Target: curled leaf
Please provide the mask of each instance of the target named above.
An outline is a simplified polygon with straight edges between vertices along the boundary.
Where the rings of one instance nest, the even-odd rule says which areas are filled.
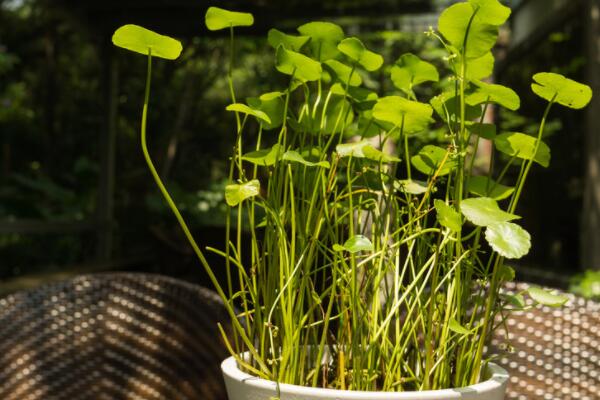
[[[298,52],[311,38],[307,36],[298,36],[290,35],[273,28],[269,30],[268,35],[268,42],[273,48],[277,49],[281,45],[285,47],[286,49],[291,50]]]
[[[230,111],[237,112],[253,116],[260,120],[268,124],[272,123],[268,115],[262,111],[253,108],[241,103],[235,103],[227,106],[225,110]]]
[[[448,174],[455,168],[457,164],[455,160],[451,158],[451,156],[446,149],[437,146],[429,145],[425,145],[419,152],[419,153],[411,158],[411,163],[417,170],[426,175],[432,175],[437,172],[439,177]]]
[[[532,299],[536,302],[540,304],[549,306],[554,307],[559,307],[563,305],[568,301],[568,297],[564,295],[557,294],[553,294],[549,291],[536,287],[529,287],[526,291]]]
[[[406,93],[412,93],[413,86],[429,81],[433,81],[437,82],[439,79],[439,75],[437,69],[431,64],[423,60],[411,53],[406,53],[399,58],[391,69],[391,79],[395,86]]]

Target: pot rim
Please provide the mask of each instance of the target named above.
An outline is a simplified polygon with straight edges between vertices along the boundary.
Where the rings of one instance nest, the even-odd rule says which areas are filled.
[[[325,388],[318,388],[288,384],[279,384],[280,391],[285,394],[301,396],[306,395],[314,395],[316,390],[333,398],[345,398],[355,400],[359,400],[364,398],[372,399],[391,400],[414,399],[417,393],[428,398],[431,396],[447,396],[442,398],[460,398],[461,394],[471,394],[476,393],[480,394],[491,393],[498,390],[507,383],[509,376],[508,372],[504,369],[496,364],[489,362],[487,366],[488,379],[482,382],[464,387],[447,389],[406,392],[386,392],[364,391],[353,391]],[[230,356],[221,363],[221,367],[223,374],[232,379],[257,389],[272,390],[276,388],[276,382],[256,377],[240,370],[234,357]]]

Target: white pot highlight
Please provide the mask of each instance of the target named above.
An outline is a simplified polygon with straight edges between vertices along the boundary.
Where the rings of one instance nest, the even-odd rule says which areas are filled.
[[[503,400],[508,379],[508,372],[497,365],[489,363],[487,371],[489,378],[480,383],[462,388],[414,392],[380,392],[350,391],[316,388],[285,384],[279,384],[280,400]],[[241,371],[233,357],[229,357],[220,364],[223,372],[229,400],[270,400],[278,395],[276,382],[258,378]]]

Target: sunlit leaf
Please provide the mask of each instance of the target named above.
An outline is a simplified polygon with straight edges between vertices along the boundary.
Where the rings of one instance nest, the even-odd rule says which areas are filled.
[[[492,180],[485,176],[471,176],[468,182],[467,188],[469,192],[484,197],[489,197],[495,200],[501,200],[507,198],[514,192],[514,188],[500,184]]]
[[[227,185],[225,189],[225,195],[226,203],[230,206],[235,206],[247,199],[255,196],[259,194],[260,190],[260,185],[259,181],[255,179],[245,183],[241,184],[235,184]]]
[[[335,58],[338,56],[339,52],[337,48],[338,43],[344,38],[344,33],[341,27],[335,24],[328,22],[310,22],[299,27],[298,30],[302,35],[311,37],[309,45],[314,56],[319,61],[323,61]]]
[[[502,222],[487,226],[485,233],[485,238],[495,252],[508,259],[517,259],[522,257],[528,253],[531,246],[531,239],[528,232],[518,225],[510,222]]]
[[[478,226],[488,226],[509,221],[520,218],[519,216],[501,210],[497,203],[494,199],[487,197],[479,197],[461,200],[460,207],[461,212],[469,221]]]
[[[273,28],[269,30],[268,35],[268,42],[273,48],[277,49],[281,45],[287,49],[299,52],[302,47],[311,39],[307,36],[298,36],[290,35]]]
[[[147,55],[151,54],[152,56],[171,60],[177,59],[181,53],[182,49],[181,43],[177,40],[167,36],[161,35],[145,28],[135,25],[129,24],[120,27],[114,33],[112,37],[112,41],[114,45],[140,54]]]
[[[344,85],[358,86],[362,84],[362,79],[357,71],[353,71],[352,68],[336,60],[328,60],[323,63],[335,76],[340,83]]]
[[[429,81],[439,81],[439,75],[437,70],[434,65],[422,60],[414,54],[406,53],[399,58],[391,69],[391,79],[395,86],[406,93],[412,93],[413,86]]]
[[[394,181],[394,186],[399,190],[405,193],[416,195],[422,194],[427,192],[428,188],[427,183],[422,181],[414,180],[410,180],[398,180]]]
[[[383,65],[383,57],[367,49],[364,45],[358,38],[353,37],[342,40],[337,47],[339,51],[360,65],[368,71],[376,71]]]
[[[265,113],[259,110],[251,108],[247,105],[240,103],[235,103],[227,106],[225,110],[230,111],[237,112],[253,116],[260,120],[265,122],[269,124],[271,123],[269,116]]]
[[[438,25],[438,29],[447,40],[462,53],[466,52],[466,58],[478,58],[484,55],[492,49],[496,42],[498,34],[498,27],[490,23],[478,15],[469,3],[459,3],[451,6],[444,10],[439,18]]]
[[[495,25],[500,25],[504,24],[509,17],[511,13],[511,9],[508,7],[502,4],[497,0],[469,0],[469,2],[473,8],[477,10],[477,15],[484,20],[489,23]]]
[[[209,30],[214,31],[237,26],[249,26],[253,25],[254,21],[252,14],[248,13],[231,11],[215,7],[209,7],[205,16],[205,22],[206,26]]]
[[[434,204],[436,211],[436,216],[439,223],[443,226],[455,232],[459,232],[462,228],[462,220],[460,214],[452,207],[441,200],[435,198]]]
[[[316,81],[321,77],[322,71],[321,64],[302,54],[290,50],[286,50],[283,46],[279,46],[277,50],[276,57],[277,60],[276,65],[277,70],[285,74],[292,75],[297,79],[304,81]]]
[[[329,162],[324,160],[317,162],[312,162],[307,160],[303,157],[296,151],[290,150],[283,153],[282,159],[287,161],[299,163],[310,167],[319,166],[325,168],[329,168],[330,166]]]
[[[520,97],[511,89],[502,85],[485,83],[486,82],[474,81],[474,83],[477,87],[473,93],[469,94],[466,98],[466,102],[471,105],[482,104],[488,102],[497,104],[513,111],[517,110],[520,106]]]
[[[494,140],[495,145],[498,150],[510,156],[514,156],[518,158],[529,160],[533,158],[533,160],[544,167],[548,167],[550,162],[550,149],[544,142],[540,141],[537,151],[535,150],[537,138],[522,133],[514,132],[509,132],[497,136]]]
[[[481,123],[477,122],[469,125],[467,125],[467,129],[474,134],[481,137],[485,139],[492,140],[496,137],[496,125],[488,123]]]
[[[419,153],[411,158],[411,163],[417,170],[426,175],[432,175],[437,172],[440,177],[451,172],[456,166],[456,161],[451,158],[446,149],[431,145],[425,145],[419,152]]]
[[[549,306],[554,307],[558,307],[562,306],[567,303],[569,299],[567,296],[559,294],[553,294],[546,290],[536,287],[529,287],[526,291],[533,300],[540,304]]]
[[[247,153],[242,156],[242,159],[256,165],[265,166],[269,166],[273,165],[278,161],[281,156],[281,146],[278,144],[274,144],[271,148],[267,149],[263,149]]]
[[[552,101],[573,109],[580,109],[586,106],[592,98],[592,91],[590,87],[555,73],[542,72],[538,73],[533,76],[534,83],[531,86],[534,93],[548,101]]]
[[[333,246],[334,251],[347,251],[351,253],[356,253],[362,251],[373,251],[373,245],[370,240],[366,237],[362,235],[355,235],[346,241],[343,245],[335,244]]]
[[[463,335],[468,335],[472,333],[472,332],[465,328],[457,321],[453,318],[450,318],[448,326],[449,329],[454,332]]]
[[[413,134],[424,130],[432,120],[432,116],[433,110],[431,106],[427,104],[409,100],[399,96],[386,96],[378,99],[373,109],[373,117],[382,121],[388,122],[402,129],[404,134]]]
[[[473,58],[467,58],[466,63],[466,80],[468,81],[481,80],[487,78],[492,75],[494,67],[495,58],[490,50],[481,57]],[[461,63],[462,58],[459,54],[454,57],[450,58],[449,62],[457,76],[462,76]]]

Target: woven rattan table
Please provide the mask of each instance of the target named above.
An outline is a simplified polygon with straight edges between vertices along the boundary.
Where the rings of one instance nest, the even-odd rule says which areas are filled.
[[[67,281],[47,284],[37,289],[16,293],[0,300],[0,400],[130,400],[226,399],[219,366],[226,354],[216,326],[217,321],[227,321],[227,316],[219,299],[210,291],[182,281],[155,275],[122,273],[81,276]],[[569,303],[561,308],[538,307],[524,312],[513,313],[507,322],[511,331],[509,342],[514,349],[511,353],[501,350],[507,339],[499,335],[493,340],[489,352],[500,354],[497,361],[511,372],[507,400],[600,400],[600,304],[571,296]],[[522,291],[527,285],[520,284],[507,287],[510,292]]]
[[[157,275],[124,273],[81,276],[64,282],[52,283],[33,290],[16,293],[0,300],[0,400],[105,400],[129,399],[133,400],[226,399],[220,369],[220,362],[228,355],[222,344],[216,323],[228,319],[221,302],[212,291],[177,280]]]

